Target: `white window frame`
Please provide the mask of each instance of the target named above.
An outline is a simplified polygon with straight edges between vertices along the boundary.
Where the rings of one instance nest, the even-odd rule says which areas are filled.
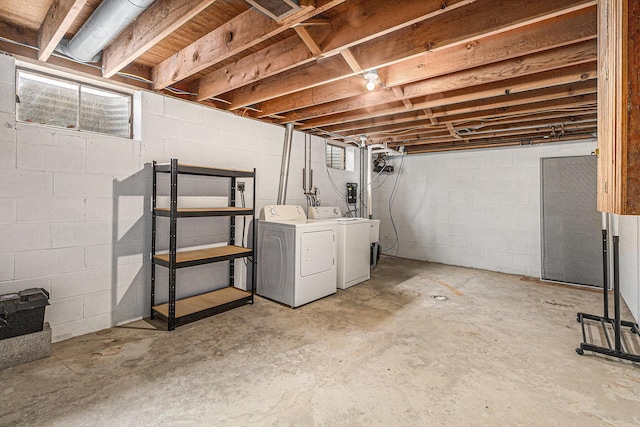
[[[16,106],[15,113],[16,121],[21,124],[45,126],[75,132],[87,133],[125,139],[134,139],[134,91],[114,85],[95,83],[90,79],[61,72],[52,72],[52,70],[42,67],[33,66],[33,64],[16,61],[15,84],[16,82]],[[18,85],[21,72],[33,75],[55,80],[72,85],[77,86],[78,90],[78,98],[79,102],[77,112],[77,120],[75,128],[69,128],[47,124],[24,121],[19,119],[18,114]],[[108,133],[91,131],[80,128],[80,115],[82,99],[81,92],[83,88],[104,93],[108,93],[129,98],[128,125],[128,137]]]

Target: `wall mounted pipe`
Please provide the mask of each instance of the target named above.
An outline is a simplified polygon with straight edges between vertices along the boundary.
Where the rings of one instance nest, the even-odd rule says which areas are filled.
[[[57,46],[56,50],[71,58],[81,62],[99,62],[103,48],[108,44],[152,4],[155,0],[104,0],[71,40],[63,41]]]
[[[374,145],[370,145],[366,147],[367,152],[366,159],[366,183],[367,181],[366,190],[367,204],[368,210],[367,214],[368,214],[367,218],[373,219],[372,193],[372,176],[373,162],[372,158]]]
[[[287,185],[289,172],[290,161],[293,132],[293,123],[287,123],[285,127],[285,131],[281,169],[277,201],[277,205],[284,205],[286,202]]]

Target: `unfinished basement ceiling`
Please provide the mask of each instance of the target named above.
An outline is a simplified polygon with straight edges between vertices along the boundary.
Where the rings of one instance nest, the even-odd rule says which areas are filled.
[[[294,122],[296,129],[332,139],[357,140],[364,134],[370,143],[388,143],[393,147],[404,146],[409,153],[415,153],[505,145],[521,145],[594,138],[596,131],[597,23],[596,0],[405,0],[298,0],[298,9],[279,22],[242,0],[156,0],[138,19],[104,49],[101,63],[88,66],[45,54],[64,36],[71,39],[102,1],[98,0],[1,0],[0,5],[0,49],[21,56],[120,81],[224,109],[240,115],[278,124]],[[374,69],[379,73],[376,88],[370,92],[365,87],[364,71]],[[153,83],[131,80],[131,75],[143,77]]]

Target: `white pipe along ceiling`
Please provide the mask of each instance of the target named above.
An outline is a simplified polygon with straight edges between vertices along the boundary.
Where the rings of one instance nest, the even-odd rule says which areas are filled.
[[[153,0],[104,0],[70,41],[63,41],[57,46],[56,50],[71,58],[81,62],[99,62],[102,50],[107,45],[155,1]]]

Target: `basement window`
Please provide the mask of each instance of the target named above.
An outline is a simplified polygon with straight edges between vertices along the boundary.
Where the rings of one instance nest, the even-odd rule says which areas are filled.
[[[345,170],[345,148],[340,146],[330,144],[326,144],[326,165],[331,168]]]
[[[17,75],[16,119],[21,122],[35,123],[75,130],[93,132],[131,139],[132,96],[130,95],[91,86],[75,81],[19,69]]]

